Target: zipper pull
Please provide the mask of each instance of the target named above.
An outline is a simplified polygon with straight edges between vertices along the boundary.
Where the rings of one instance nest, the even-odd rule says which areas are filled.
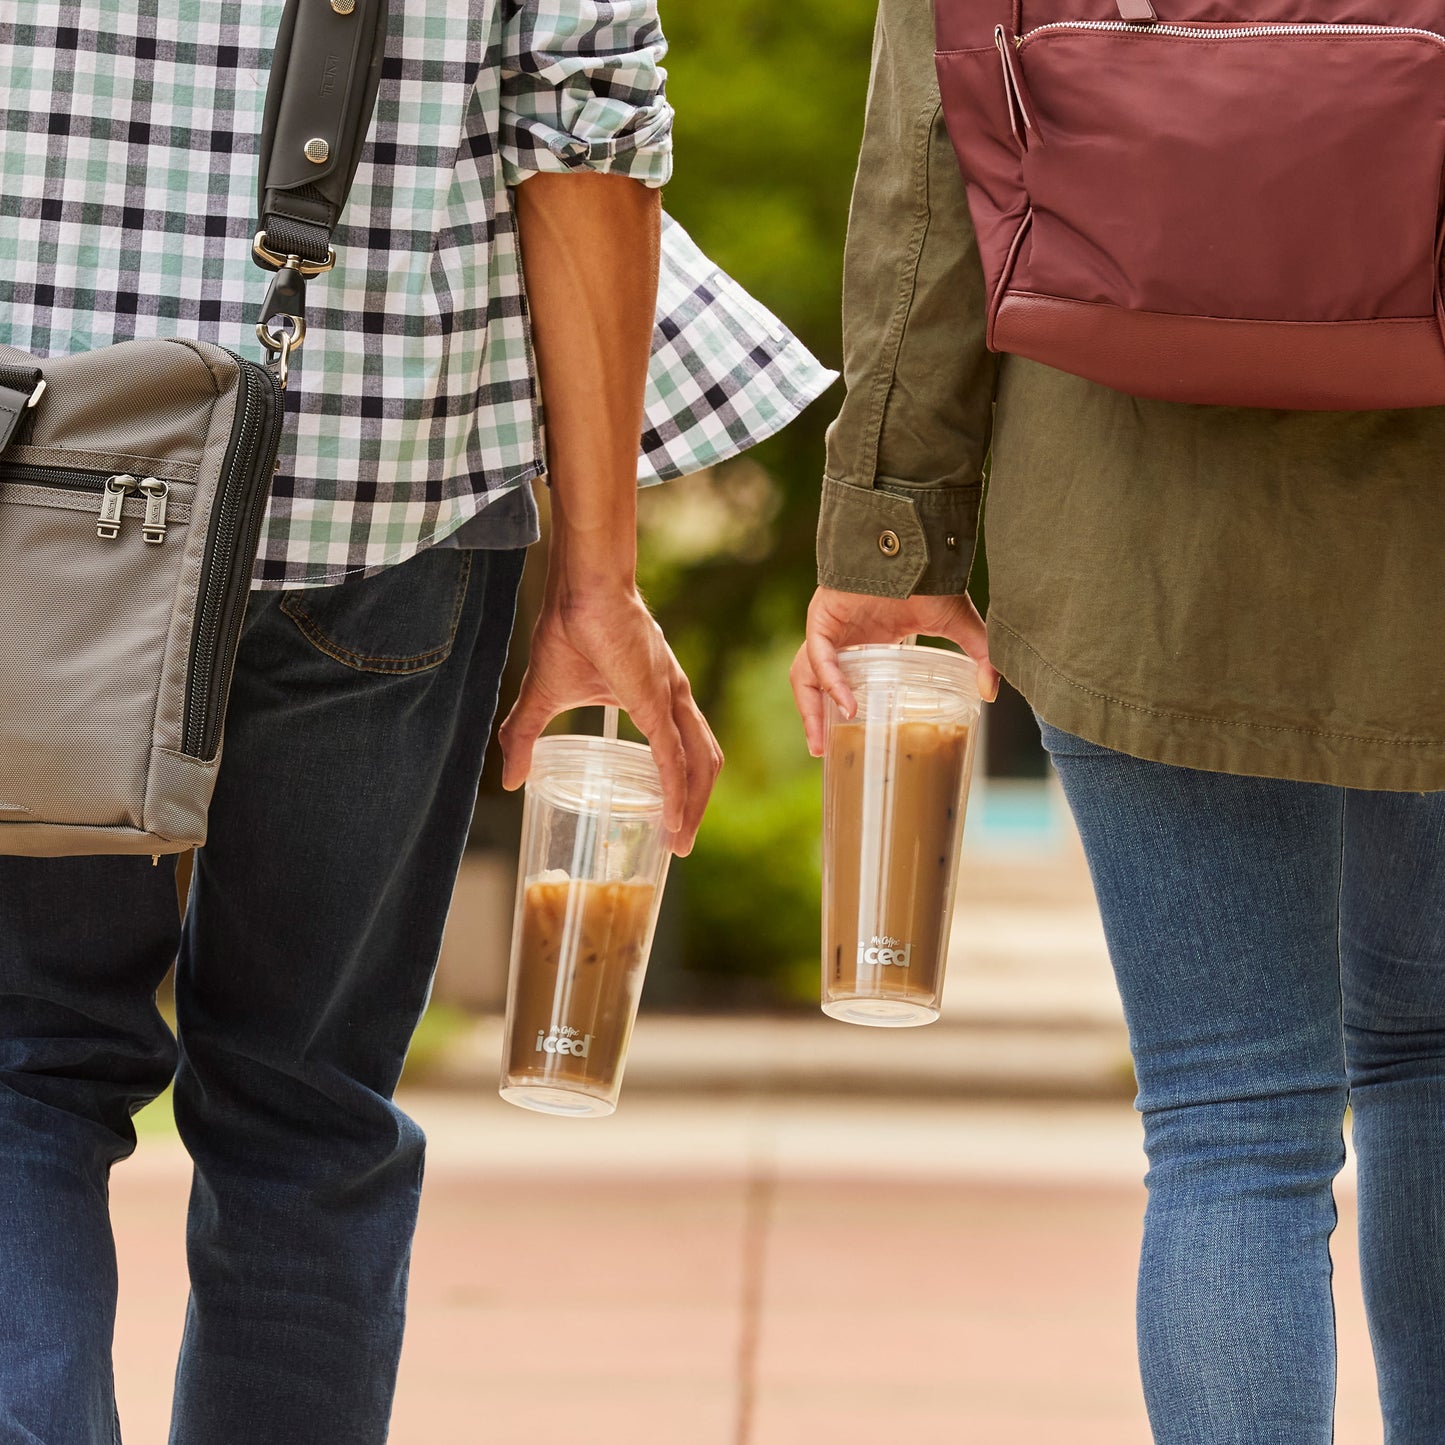
[[[1117,0],[1117,6],[1121,19],[1127,23],[1153,25],[1158,19],[1149,0]]]
[[[167,529],[167,507],[169,488],[167,482],[151,477],[140,480],[139,489],[146,497],[146,508],[143,526],[143,535],[146,543],[159,544],[164,541]]]
[[[1022,152],[1027,152],[1033,144],[1042,145],[1042,139],[1035,126],[1031,106],[1023,80],[1016,50],[1019,42],[1008,35],[1003,26],[999,25],[995,30],[995,43],[1001,59],[1003,83],[1010,127],[1015,140]]]
[[[137,479],[129,474],[109,477],[103,490],[96,529],[98,537],[113,540],[119,536],[123,517],[123,509],[125,498],[137,489]]]

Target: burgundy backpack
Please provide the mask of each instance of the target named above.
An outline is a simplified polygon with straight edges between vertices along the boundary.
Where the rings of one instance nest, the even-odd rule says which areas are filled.
[[[1144,398],[1321,411],[1445,405],[1445,308],[1441,294],[1442,179],[1445,175],[1445,0],[1126,0],[935,0],[937,64],[946,119],[965,177],[989,288],[988,344]]]

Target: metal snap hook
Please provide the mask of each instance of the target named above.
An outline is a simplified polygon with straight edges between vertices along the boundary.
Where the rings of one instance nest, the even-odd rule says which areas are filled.
[[[269,355],[268,363],[280,386],[284,391],[289,379],[290,356],[304,344],[306,325],[304,318],[295,315],[279,314],[257,324],[256,336]]]

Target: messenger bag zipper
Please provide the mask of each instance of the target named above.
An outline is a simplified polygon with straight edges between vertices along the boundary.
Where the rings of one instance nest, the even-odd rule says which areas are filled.
[[[229,352],[238,363],[243,391],[218,493],[203,560],[182,727],[182,752],[205,761],[213,760],[219,747],[224,700],[232,674],[269,487],[271,467],[284,415],[280,389],[270,371]]]
[[[124,502],[138,492],[145,500],[146,512],[142,527],[144,541],[154,544],[161,544],[167,534],[169,483],[154,477],[138,478],[129,474],[108,474],[83,470],[17,464],[0,466],[0,481],[32,486],[51,487],[71,491],[96,491],[100,497],[96,518],[96,536],[106,540],[118,540],[124,523]]]

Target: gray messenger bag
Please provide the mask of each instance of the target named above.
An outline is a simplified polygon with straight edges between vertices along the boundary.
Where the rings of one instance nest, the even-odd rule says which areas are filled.
[[[304,341],[304,282],[333,264],[330,236],[346,200],[374,107],[386,30],[387,0],[288,0],[273,60],[260,149],[260,220],[254,258],[274,275],[256,332],[271,361],[266,367],[216,346],[180,339],[135,340],[91,352],[46,360],[0,346],[0,855],[173,854],[202,843],[221,752],[228,692],[282,428],[289,356]]]

